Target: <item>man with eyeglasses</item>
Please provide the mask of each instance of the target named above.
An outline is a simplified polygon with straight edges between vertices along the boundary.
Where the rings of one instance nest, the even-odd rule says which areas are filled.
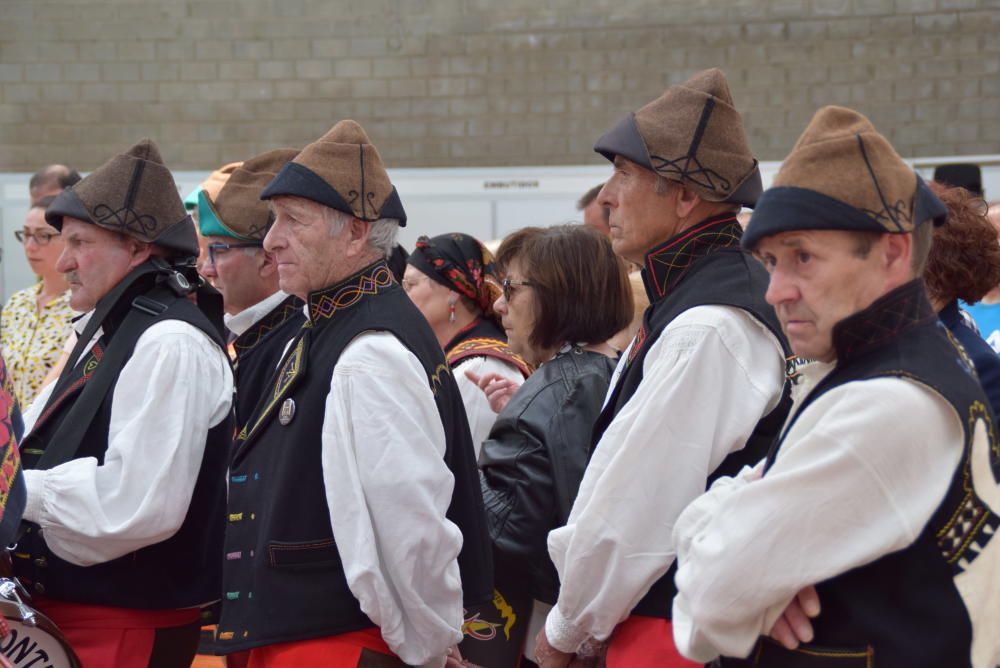
[[[274,219],[267,202],[260,199],[262,190],[298,151],[291,149],[278,149],[264,153],[244,162],[229,173],[221,188],[203,188],[198,195],[198,226],[207,246],[208,258],[200,271],[222,295],[227,327],[231,336],[231,354],[235,357],[236,419],[239,428],[244,425],[278,363],[287,343],[305,321],[301,300],[280,290],[277,266],[272,255],[263,249],[263,239]]]
[[[185,197],[183,201],[184,206],[194,222],[198,235],[199,253],[196,263],[197,272],[203,275],[202,270],[204,265],[208,260],[207,242],[200,232],[199,223],[199,194],[204,191],[211,197],[216,196],[221,188],[228,180],[233,171],[243,163],[233,162],[225,165],[214,171],[200,184]]]

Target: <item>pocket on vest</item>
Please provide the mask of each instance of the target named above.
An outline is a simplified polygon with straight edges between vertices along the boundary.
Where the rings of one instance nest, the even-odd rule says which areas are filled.
[[[308,569],[321,569],[339,565],[340,561],[334,538],[329,539],[293,542],[273,541],[268,542],[268,555],[269,565],[274,568],[299,570]]]
[[[766,638],[761,640],[752,657],[753,661],[752,665],[771,668],[875,668],[874,650],[871,646],[851,647],[832,647],[808,644],[799,646],[796,650],[789,650],[772,640]]]

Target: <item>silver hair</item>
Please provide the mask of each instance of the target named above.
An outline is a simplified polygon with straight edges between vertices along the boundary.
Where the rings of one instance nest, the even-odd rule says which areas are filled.
[[[391,255],[393,249],[396,244],[399,228],[399,219],[383,218],[372,223],[369,234],[368,242],[370,247],[380,253],[382,257],[387,258]]]
[[[395,244],[398,235],[399,223],[398,219],[382,218],[370,223],[368,242],[370,248],[384,258],[389,257]],[[349,214],[323,205],[325,220],[330,224],[329,233],[333,237],[341,232],[343,228],[353,217]]]

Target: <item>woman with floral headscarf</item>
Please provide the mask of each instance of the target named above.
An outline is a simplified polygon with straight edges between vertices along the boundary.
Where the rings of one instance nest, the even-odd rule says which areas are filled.
[[[530,367],[524,360],[510,351],[506,337],[493,310],[493,304],[500,295],[499,283],[493,273],[493,256],[481,242],[466,234],[452,233],[429,238],[421,236],[409,258],[402,284],[408,295],[428,321],[445,353],[462,396],[477,455],[496,417],[483,392],[469,376],[480,377],[494,373],[518,385],[530,374]]]

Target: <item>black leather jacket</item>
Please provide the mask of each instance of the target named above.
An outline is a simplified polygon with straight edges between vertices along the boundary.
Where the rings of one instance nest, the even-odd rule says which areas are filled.
[[[542,365],[524,382],[498,417],[482,447],[480,458],[480,478],[495,555],[496,568],[528,569],[533,598],[553,604],[558,596],[558,575],[547,553],[547,535],[551,530],[565,525],[589,459],[592,427],[602,407],[615,363],[603,354],[572,348]]]

